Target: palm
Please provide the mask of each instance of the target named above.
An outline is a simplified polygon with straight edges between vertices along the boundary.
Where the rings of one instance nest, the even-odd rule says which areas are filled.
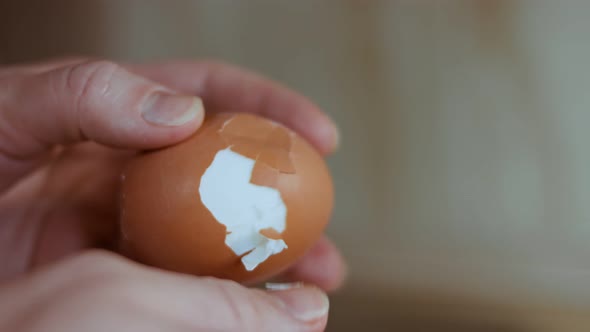
[[[0,242],[4,248],[0,253],[2,262],[8,262],[0,267],[0,278],[9,278],[24,272],[35,266],[89,247],[111,247],[116,236],[117,204],[117,189],[119,174],[130,152],[113,150],[91,143],[84,143],[63,150],[46,166],[26,178],[8,193],[0,198],[0,219],[6,221],[0,227],[0,236],[6,237],[6,241]]]

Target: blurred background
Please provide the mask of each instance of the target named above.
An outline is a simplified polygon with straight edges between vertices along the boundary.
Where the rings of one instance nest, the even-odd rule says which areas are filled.
[[[329,1],[159,1],[153,0],[55,1],[0,1],[0,60],[3,64],[71,54],[101,56],[117,60],[140,61],[174,58],[216,58],[245,66],[284,83],[312,98],[341,125],[342,149],[329,160],[337,188],[336,212],[329,232],[349,261],[351,274],[347,286],[333,297],[329,331],[577,332],[590,330],[590,132],[590,1],[371,1],[351,0]]]

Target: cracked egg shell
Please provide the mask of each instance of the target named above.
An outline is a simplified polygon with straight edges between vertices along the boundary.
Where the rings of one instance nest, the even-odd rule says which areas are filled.
[[[207,116],[202,126],[192,137],[174,146],[138,154],[123,172],[120,200],[120,249],[131,258],[148,265],[183,273],[228,279],[247,284],[265,281],[279,274],[304,255],[321,236],[331,217],[334,197],[332,179],[324,159],[308,142],[286,127],[259,116],[235,113],[221,113]]]

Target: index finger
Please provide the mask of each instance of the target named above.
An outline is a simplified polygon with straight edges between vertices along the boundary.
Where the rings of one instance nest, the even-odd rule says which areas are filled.
[[[125,67],[147,78],[181,92],[199,95],[204,102],[206,111],[234,111],[254,113],[268,118],[283,124],[299,133],[322,153],[327,154],[331,153],[338,147],[338,131],[336,126],[329,117],[322,112],[316,105],[303,96],[280,84],[243,69],[227,64],[216,62],[197,62],[178,61],[172,62],[145,64],[130,64]]]

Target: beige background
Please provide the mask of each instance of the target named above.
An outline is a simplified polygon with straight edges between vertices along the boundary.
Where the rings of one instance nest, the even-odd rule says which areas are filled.
[[[20,4],[16,1],[0,2],[2,20],[0,60],[10,62],[73,53],[139,61],[166,58],[213,57],[244,65],[292,86],[320,104],[342,127],[343,147],[330,161],[337,187],[337,210],[329,231],[351,264],[351,280],[346,289],[334,298],[331,331],[509,331],[588,331],[590,323],[590,217],[590,136],[587,129],[590,123],[590,3],[582,1],[376,1],[347,0],[318,2],[312,1],[72,1]]]

